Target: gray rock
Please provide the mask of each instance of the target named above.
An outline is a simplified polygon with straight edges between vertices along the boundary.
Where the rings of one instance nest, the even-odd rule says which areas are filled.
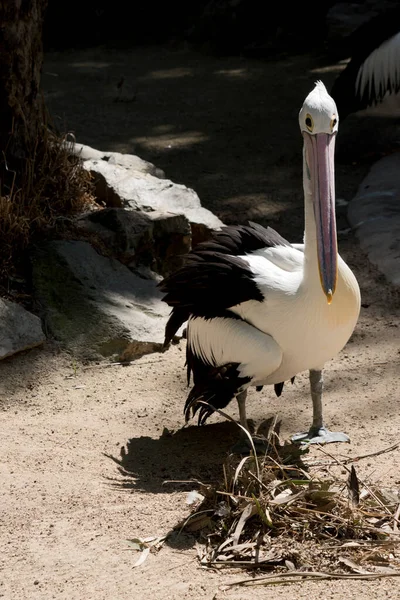
[[[103,161],[108,159],[108,163],[114,165],[118,165],[125,168],[143,173],[147,173],[161,179],[165,178],[165,174],[163,170],[135,155],[116,153],[118,152],[108,152],[104,154]]]
[[[32,314],[19,305],[4,299],[0,299],[0,360],[17,353],[41,345],[46,339],[42,329],[40,318]]]
[[[146,161],[135,155],[125,154],[110,151],[104,152],[83,144],[74,143],[71,146],[73,153],[81,157],[83,161],[90,160],[103,160],[112,164],[121,166],[136,171],[143,173],[148,173],[157,177],[164,178],[165,174],[163,171],[150,162]]]
[[[177,269],[182,263],[182,258],[191,248],[191,232],[190,223],[184,215],[178,215],[170,213],[161,213],[157,211],[148,213],[120,208],[108,208],[92,212],[77,220],[78,227],[98,236],[119,260],[134,270],[147,266],[150,270],[165,276]]]
[[[355,230],[361,246],[368,256],[372,263],[376,265],[389,281],[395,285],[400,285],[400,215],[399,211],[400,199],[400,154],[393,154],[383,158],[373,165],[366,177],[360,185],[355,197],[350,202],[348,208],[348,219],[351,226]]]
[[[160,179],[151,175],[129,170],[116,164],[111,164],[101,160],[86,160],[83,166],[92,173],[96,187],[96,197],[108,207],[126,207],[133,210],[165,212],[185,215],[191,224],[194,243],[207,238],[211,230],[219,229],[223,224],[212,212],[202,207],[199,199],[195,191],[183,185],[174,183],[167,179]]]
[[[165,326],[170,309],[162,300],[157,285],[158,281],[181,266],[183,257],[195,244],[209,237],[211,230],[220,229],[222,222],[209,211],[201,206],[199,198],[193,190],[165,179],[163,171],[136,156],[102,151],[80,144],[68,143],[71,152],[81,157],[84,166],[94,177],[96,200],[105,207],[80,216],[76,221],[77,227],[91,243],[80,241],[53,241],[39,246],[32,254],[32,275],[34,298],[46,324],[46,330],[81,360],[112,356],[122,360],[131,360],[148,353],[162,350]]]
[[[91,359],[114,356],[121,360],[133,359],[148,353],[161,350],[169,307],[163,302],[155,281],[138,277],[119,261],[99,255],[88,242],[74,241],[53,241],[38,247],[32,256],[32,274],[35,299],[42,311],[45,322],[50,333],[75,355],[82,359]]]
[[[83,160],[91,160],[89,159],[98,160],[102,160],[105,154],[104,152],[83,144],[66,142],[67,149],[71,149],[72,153],[78,156]]]

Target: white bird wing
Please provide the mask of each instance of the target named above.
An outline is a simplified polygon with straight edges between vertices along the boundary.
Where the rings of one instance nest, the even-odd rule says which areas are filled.
[[[247,258],[254,272],[267,273],[270,266],[259,260],[259,258],[264,259],[276,267],[286,272],[295,272],[303,270],[304,254],[304,244],[293,244],[289,246],[278,246],[261,249],[246,255],[247,256],[242,258]]]
[[[278,368],[282,360],[282,350],[272,337],[240,319],[231,318],[221,318],[207,319],[200,317],[190,319],[188,326],[188,340],[189,350],[206,364],[217,366],[233,363],[237,365],[238,377],[253,380],[259,380],[264,379]]]

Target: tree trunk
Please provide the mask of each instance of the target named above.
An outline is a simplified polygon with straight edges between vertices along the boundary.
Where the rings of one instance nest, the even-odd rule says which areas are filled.
[[[21,162],[29,156],[33,146],[40,140],[43,126],[41,97],[39,93],[43,58],[42,37],[43,20],[48,0],[0,0],[0,135],[1,193],[7,194],[9,190],[3,188],[10,185],[10,171],[17,176]]]
[[[83,210],[92,199],[91,193],[92,185],[89,173],[83,169],[80,158],[71,155],[71,149],[62,136],[50,131],[40,87],[43,52],[42,40],[43,22],[48,0],[0,0],[0,289],[9,289],[9,276],[25,268],[26,251],[42,236],[56,234],[58,218],[75,214]]]

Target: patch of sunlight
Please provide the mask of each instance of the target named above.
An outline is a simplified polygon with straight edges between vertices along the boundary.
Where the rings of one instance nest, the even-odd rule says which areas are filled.
[[[261,201],[264,202],[266,201],[266,194],[257,192],[258,193],[241,194],[230,196],[228,200],[230,204],[239,205],[243,203],[243,202],[247,202],[250,199],[255,202]]]
[[[224,69],[216,71],[215,72],[216,75],[221,75],[228,78],[243,79],[248,79],[252,76],[251,75],[246,69],[240,68],[236,68],[238,69]]]
[[[137,137],[132,139],[133,142],[139,144],[143,147],[150,150],[178,149],[187,148],[196,144],[199,144],[209,140],[209,136],[197,131],[188,131],[180,133],[167,133],[158,135]]]
[[[109,148],[107,148],[107,151],[117,152],[123,154],[135,154],[134,149],[132,144],[128,142],[124,143],[125,142],[112,142],[109,144]]]
[[[92,61],[86,61],[84,62],[80,62],[70,63],[69,66],[79,68],[99,69],[103,68],[107,68],[113,65],[111,64],[113,63],[106,62]]]
[[[152,71],[145,75],[137,79],[144,81],[150,79],[172,79],[190,76],[194,75],[193,74],[193,70],[188,68],[176,67],[176,68],[160,70]]]
[[[152,128],[152,130],[153,132],[158,134],[171,133],[175,128],[175,126],[171,124],[165,124],[157,126],[156,126]]]
[[[346,66],[350,59],[346,59],[346,60],[341,61],[332,65],[328,65],[323,67],[318,67],[314,69],[311,70],[311,73],[317,74],[332,73],[338,73],[342,71]]]
[[[272,196],[267,193],[254,192],[256,193],[241,194],[227,198],[224,203],[232,209],[243,210],[244,206],[246,209],[246,218],[255,221],[265,219],[272,219],[281,215],[287,208],[282,209],[282,204],[273,200]]]

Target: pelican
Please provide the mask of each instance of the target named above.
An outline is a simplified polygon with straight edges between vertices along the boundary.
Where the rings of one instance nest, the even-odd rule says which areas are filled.
[[[319,80],[304,102],[299,114],[300,129],[303,137],[303,179],[305,210],[304,244],[291,244],[269,227],[265,228],[255,223],[224,227],[209,240],[198,245],[187,255],[185,265],[160,283],[163,299],[172,309],[165,331],[165,346],[169,344],[178,329],[187,321],[186,360],[189,384],[192,373],[194,384],[187,398],[184,410],[186,421],[198,412],[198,423],[202,426],[215,409],[222,409],[236,396],[241,425],[248,430],[245,405],[248,388],[253,385],[258,389],[265,385],[274,385],[276,394],[280,395],[284,383],[304,371],[309,371],[313,416],[310,429],[291,437],[294,442],[323,443],[350,440],[344,433],[330,431],[325,427],[322,408],[323,370],[325,363],[337,355],[350,338],[357,322],[360,308],[360,290],[354,274],[338,254],[335,212],[334,161],[335,140],[338,129],[338,115],[335,103]]]
[[[350,49],[351,59],[345,68],[336,79],[332,87],[331,94],[337,105],[342,120],[349,114],[380,104],[387,97],[400,91],[400,8],[396,6],[390,10],[378,15],[358,28],[350,37],[348,42]]]

